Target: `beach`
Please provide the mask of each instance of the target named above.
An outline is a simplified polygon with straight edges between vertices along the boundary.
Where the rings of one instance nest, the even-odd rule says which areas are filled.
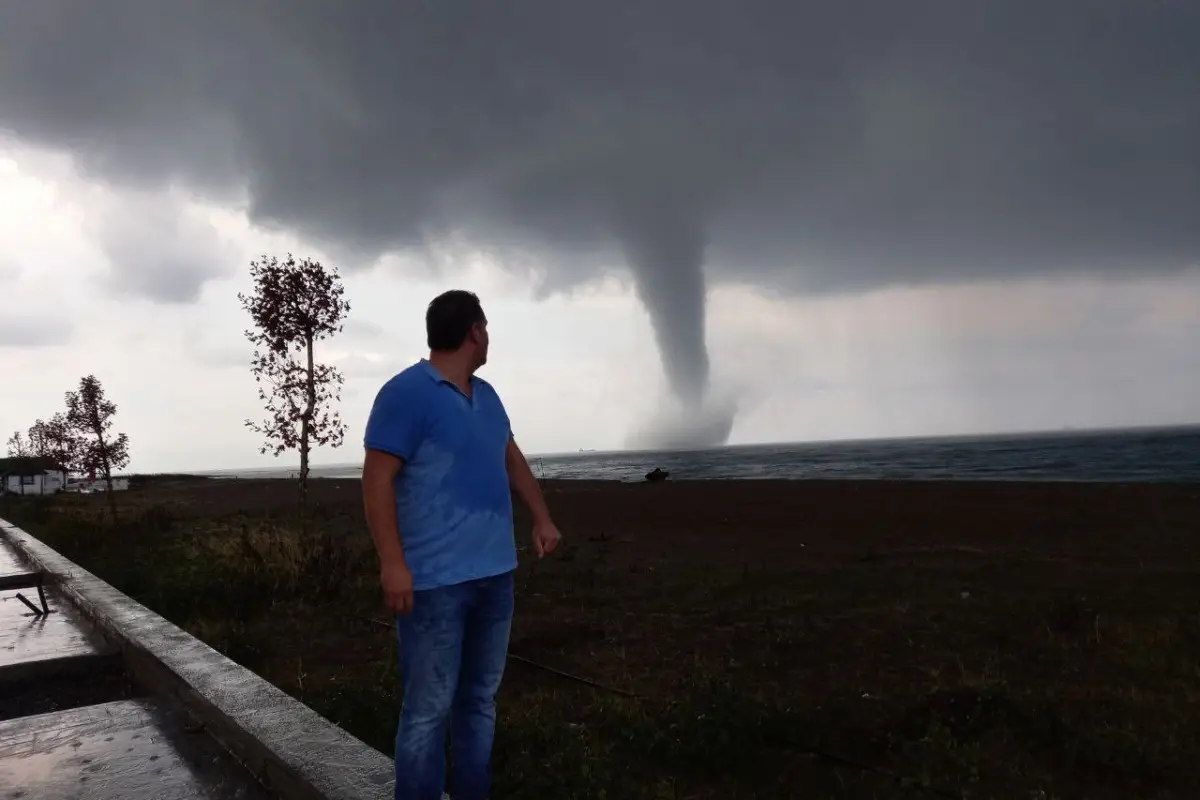
[[[711,481],[644,483],[547,481],[544,491],[566,541],[560,555],[537,563],[526,550],[527,518],[517,511],[518,599],[497,744],[497,797],[916,797],[914,786],[949,797],[1195,797],[1200,790],[1200,527],[1200,484]],[[4,512],[48,543],[385,752],[390,748],[397,705],[391,632],[382,608],[357,480],[316,480],[311,487],[312,521],[306,530],[294,521],[295,485],[287,481],[162,478],[134,482],[117,528],[102,520],[102,497],[64,497],[42,505],[22,500]]]

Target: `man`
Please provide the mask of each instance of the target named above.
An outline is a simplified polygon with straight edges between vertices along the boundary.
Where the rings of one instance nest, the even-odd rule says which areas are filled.
[[[396,800],[440,800],[445,787],[445,738],[449,728],[452,761],[450,789],[454,800],[484,800],[490,792],[491,755],[495,726],[495,698],[505,665],[513,605],[513,572],[516,567],[511,492],[518,494],[533,516],[533,550],[539,558],[554,551],[561,539],[527,461],[512,436],[509,419],[495,390],[473,373],[488,361],[487,319],[475,294],[457,290],[438,295],[428,306],[426,321],[430,356],[393,377],[376,396],[367,427],[362,481],[367,521],[379,558],[386,605],[396,614],[403,700],[396,740]]]

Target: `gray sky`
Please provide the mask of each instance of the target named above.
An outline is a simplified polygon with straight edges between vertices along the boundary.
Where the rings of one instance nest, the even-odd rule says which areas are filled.
[[[1181,1],[831,2],[671,2],[359,3],[13,0],[0,9],[0,371],[24,376],[0,406],[5,431],[51,413],[80,373],[97,372],[124,408],[138,469],[255,464],[253,437],[237,423],[256,412],[236,299],[249,259],[261,251],[315,253],[344,268],[356,323],[328,351],[350,374],[345,412],[357,439],[372,392],[390,371],[421,354],[420,309],[438,289],[466,285],[484,294],[498,347],[487,373],[503,392],[529,449],[564,450],[667,439],[737,441],[1189,421],[1200,417],[1200,52],[1200,5]]]

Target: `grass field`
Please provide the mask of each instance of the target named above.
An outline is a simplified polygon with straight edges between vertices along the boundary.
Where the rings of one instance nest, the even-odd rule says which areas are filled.
[[[1200,797],[1200,486],[740,482],[643,485],[566,482],[547,485],[548,500],[567,539],[560,557],[534,565],[524,551],[517,578],[518,608],[502,699],[496,758],[496,798],[1186,798]],[[310,524],[297,524],[291,483],[176,478],[142,481],[124,496],[120,524],[107,522],[101,496],[0,501],[1,514],[384,752],[390,751],[398,705],[392,637],[380,605],[376,565],[363,522],[357,481],[316,481]],[[518,516],[518,545],[524,550],[527,523]]]

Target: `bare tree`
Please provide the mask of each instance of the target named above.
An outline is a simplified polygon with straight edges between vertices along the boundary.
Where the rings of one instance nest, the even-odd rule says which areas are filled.
[[[278,456],[287,450],[298,450],[300,458],[299,490],[301,507],[306,505],[310,453],[313,446],[341,446],[346,428],[333,404],[339,401],[344,378],[334,366],[315,363],[314,344],[340,332],[350,308],[337,270],[310,259],[297,260],[289,254],[286,260],[264,256],[249,267],[255,286],[252,295],[238,294],[239,301],[251,317],[255,328],[244,332],[248,340],[256,346],[250,366],[267,413],[265,422],[246,421],[246,426],[266,437],[260,452]]]
[[[106,398],[102,385],[95,376],[90,375],[81,379],[78,390],[66,394],[67,413],[64,426],[77,437],[78,461],[82,471],[92,473],[99,471],[103,476],[106,483],[108,501],[113,520],[117,521],[117,508],[112,479],[113,472],[127,466],[129,461],[127,433],[112,434],[111,427],[118,407]]]

